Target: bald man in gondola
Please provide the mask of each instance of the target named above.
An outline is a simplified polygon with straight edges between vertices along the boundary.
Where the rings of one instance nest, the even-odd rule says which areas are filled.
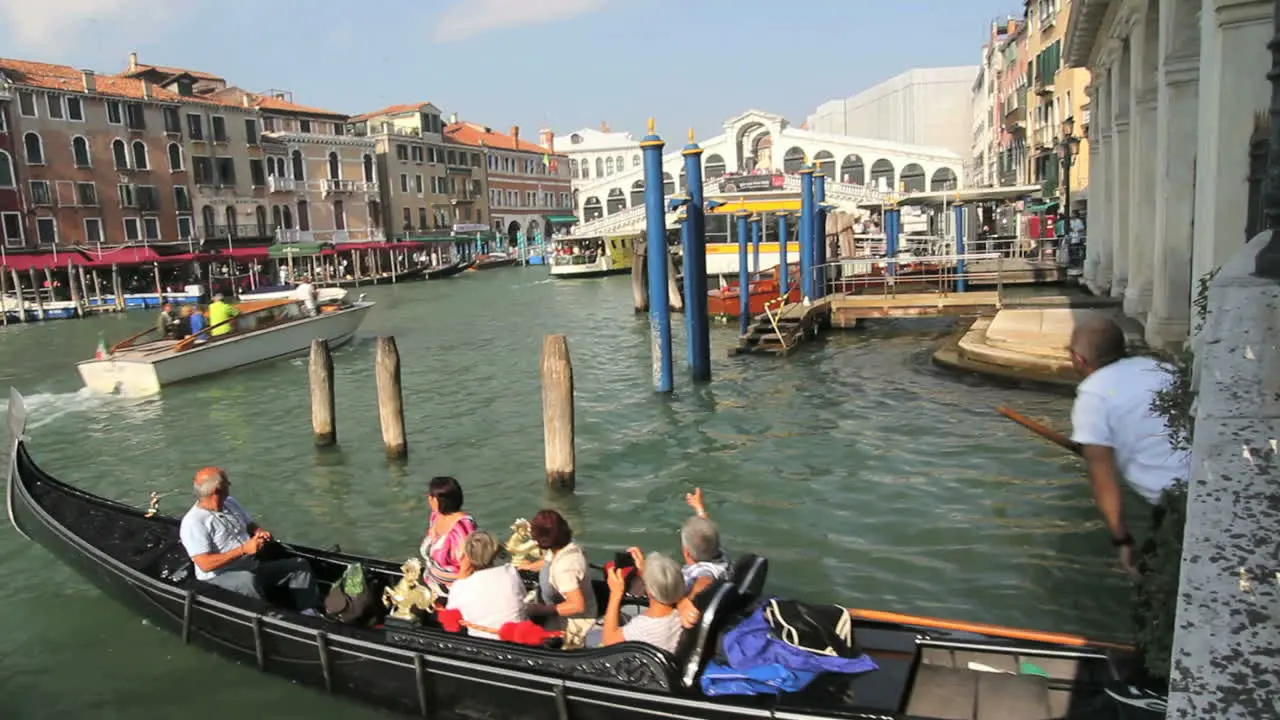
[[[1074,327],[1068,350],[1074,367],[1084,378],[1078,387],[1072,413],[1072,437],[1085,460],[1094,498],[1118,551],[1121,566],[1134,573],[1133,542],[1122,515],[1121,478],[1148,503],[1155,507],[1164,491],[1180,480],[1186,482],[1190,472],[1190,452],[1172,445],[1166,420],[1153,409],[1157,394],[1173,381],[1168,368],[1153,358],[1127,356],[1125,334],[1112,319],[1095,314]]]
[[[271,587],[286,587],[291,595],[296,609],[304,614],[315,615],[320,601],[309,564],[302,557],[262,562],[256,557],[265,544],[272,539],[271,534],[259,526],[237,501],[229,495],[230,482],[224,470],[216,467],[204,467],[197,472],[193,484],[197,501],[184,516],[180,528],[180,539],[195,566],[197,579],[260,600],[264,600],[264,589]]]

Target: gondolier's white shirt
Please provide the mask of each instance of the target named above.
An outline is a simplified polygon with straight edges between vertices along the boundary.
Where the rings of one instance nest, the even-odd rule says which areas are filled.
[[[190,557],[211,553],[219,554],[229,552],[249,541],[248,525],[252,522],[251,516],[233,497],[227,497],[220,512],[210,511],[196,504],[184,515],[180,528],[180,539]],[[224,572],[238,570],[253,570],[258,563],[253,557],[242,557],[210,573],[195,565],[196,578],[200,580],[208,580]]]
[[[1080,444],[1110,447],[1114,450],[1118,467],[1127,482],[1150,503],[1155,504],[1163,491],[1177,480],[1189,480],[1190,456],[1188,451],[1175,449],[1170,442],[1166,420],[1151,408],[1156,394],[1173,380],[1167,369],[1153,358],[1130,356],[1097,370],[1079,384],[1072,412],[1072,440]]]

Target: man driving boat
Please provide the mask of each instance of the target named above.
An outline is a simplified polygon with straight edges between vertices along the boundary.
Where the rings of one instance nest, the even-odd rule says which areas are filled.
[[[241,505],[229,495],[230,483],[224,470],[216,467],[204,467],[197,472],[193,483],[197,501],[183,517],[180,528],[180,538],[194,565],[197,579],[251,597],[264,600],[264,589],[270,587],[284,587],[288,589],[296,609],[304,614],[315,616],[320,600],[309,565],[305,559],[295,558],[261,562],[255,556],[272,537],[270,533],[255,523]]]

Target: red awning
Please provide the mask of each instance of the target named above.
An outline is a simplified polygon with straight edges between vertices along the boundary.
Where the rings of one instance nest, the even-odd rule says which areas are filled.
[[[201,255],[202,259],[211,260],[215,260],[219,258],[232,258],[243,261],[258,259],[265,260],[268,256],[268,248],[264,246],[246,246],[242,247],[232,247],[228,249],[221,249],[214,253],[205,253]]]
[[[51,253],[12,253],[6,252],[0,260],[0,265],[21,272],[26,272],[30,269],[42,270],[46,268],[55,269],[65,269],[68,264],[77,265],[88,265],[87,261],[80,253],[73,251]]]
[[[86,265],[90,267],[109,267],[116,264],[123,265],[131,265],[157,262],[163,260],[151,248],[144,246],[129,246],[110,250],[104,250],[100,253],[93,250],[87,250],[86,254],[90,258]]]

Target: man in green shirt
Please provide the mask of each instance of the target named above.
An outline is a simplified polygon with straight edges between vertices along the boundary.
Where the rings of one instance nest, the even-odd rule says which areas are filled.
[[[224,301],[223,295],[217,293],[213,298],[213,302],[208,306],[210,328],[209,335],[216,337],[224,335],[232,331],[232,323],[226,322],[240,314],[239,310],[232,305]]]

